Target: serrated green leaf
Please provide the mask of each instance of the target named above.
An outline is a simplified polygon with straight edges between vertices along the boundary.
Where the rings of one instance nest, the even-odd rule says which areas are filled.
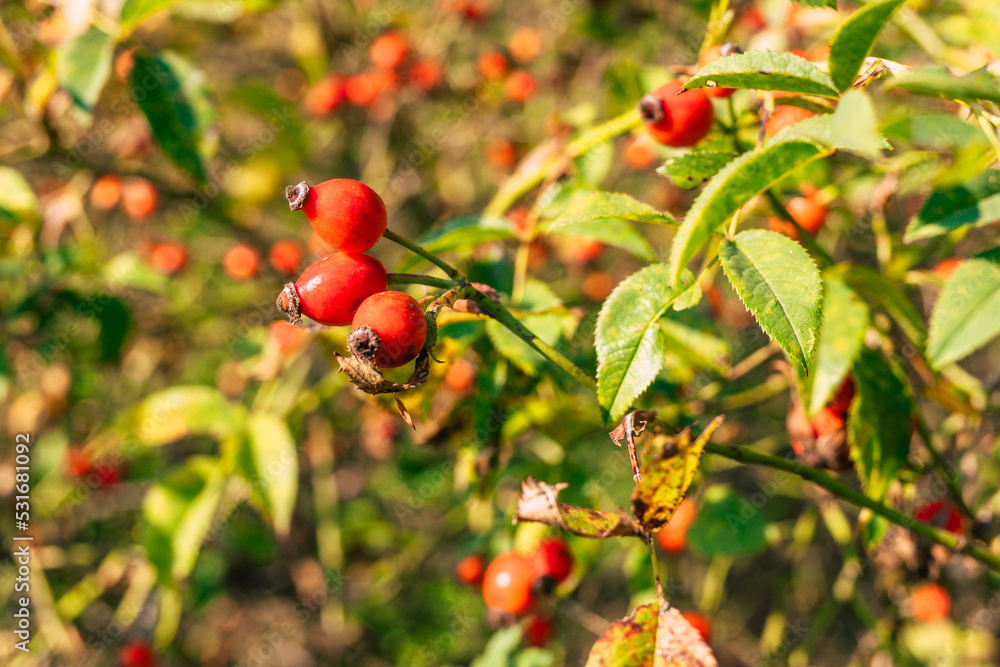
[[[871,51],[881,32],[897,9],[904,4],[905,0],[880,0],[865,5],[852,14],[838,30],[830,42],[829,71],[837,90],[844,91],[851,87],[865,59]]]
[[[718,555],[735,556],[751,555],[765,551],[768,546],[766,535],[767,521],[758,507],[741,497],[728,485],[718,484],[708,489],[701,497],[697,517],[687,533],[688,541],[692,551],[703,556],[714,556]]]
[[[598,317],[596,329],[596,344],[598,356],[598,400],[601,407],[608,412],[608,422],[618,422],[632,403],[649,385],[660,371],[666,349],[662,331],[656,323],[686,286],[670,287],[667,264],[654,264],[646,267],[621,282],[604,303]]]
[[[898,284],[888,280],[878,272],[866,266],[856,264],[842,263],[826,270],[828,276],[842,280],[861,295],[869,303],[878,304],[897,324],[910,341],[918,348],[922,350],[926,341],[927,333],[922,317]]]
[[[809,368],[808,389],[803,395],[804,400],[807,393],[810,414],[820,409],[829,402],[851,369],[861,350],[870,320],[868,305],[842,281],[827,275],[824,279],[824,291],[821,326],[815,357]]]
[[[111,72],[115,38],[94,26],[83,32],[58,51],[56,66],[56,74],[59,85],[69,93],[74,101],[86,114],[89,119]]]
[[[573,201],[551,221],[549,231],[554,230],[561,226],[583,222],[610,218],[674,226],[680,223],[670,214],[659,210],[626,194],[598,191],[596,192],[582,192],[575,195]]]
[[[1000,334],[1000,266],[986,259],[970,258],[963,262],[943,287],[931,315],[927,349],[928,361],[936,370],[963,358]]]
[[[559,226],[552,231],[556,234],[569,237],[586,238],[596,240],[608,245],[623,249],[648,262],[656,261],[657,257],[656,252],[646,239],[629,222],[619,219],[600,219],[577,222]]]
[[[630,616],[614,622],[594,644],[584,667],[620,667],[647,666],[653,664],[656,633],[658,622],[658,605],[653,603],[636,607]]]
[[[676,283],[687,264],[720,226],[724,224],[740,207],[784,177],[805,165],[830,154],[834,150],[808,141],[788,140],[769,144],[736,158],[711,179],[694,202],[677,233],[671,247],[670,268],[671,283]]]
[[[704,449],[714,432],[724,421],[724,417],[716,417],[692,443],[690,426],[675,436],[658,433],[647,439],[641,469],[642,479],[632,491],[632,513],[645,531],[653,531],[668,523],[681,503],[695,477]]]
[[[226,487],[227,477],[216,458],[204,456],[195,456],[188,459],[183,466],[149,489],[143,502],[141,527],[143,545],[150,560],[164,581],[184,579],[194,566]]]
[[[917,215],[911,220],[904,234],[904,243],[911,243],[920,239],[936,237],[966,226],[978,227],[991,224],[1000,219],[1000,170],[988,169],[973,179],[956,188],[932,193],[924,203]]]
[[[223,394],[213,387],[198,385],[179,385],[154,393],[141,400],[126,420],[127,432],[141,444],[147,446],[159,446],[195,435],[207,435],[220,439],[241,431],[244,425],[245,411],[241,406],[229,403]]]
[[[837,98],[839,94],[830,77],[811,62],[792,53],[763,50],[743,53],[717,59],[698,70],[683,86],[683,90],[707,87],[720,87],[777,91]]]
[[[668,160],[656,170],[658,174],[668,178],[677,186],[686,189],[691,189],[699,185],[716,174],[722,168],[736,157],[735,153],[723,151],[704,151],[688,153]]]
[[[740,233],[733,239],[724,241],[719,252],[720,262],[735,291],[766,333],[785,350],[791,360],[803,368],[807,367],[814,351],[819,330],[823,287],[819,271],[807,252],[796,242],[786,236],[766,230],[749,230]]]
[[[886,80],[883,87],[889,90],[900,88],[918,95],[973,102],[985,100],[1000,104],[1000,88],[996,79],[985,70],[978,70],[962,77],[955,76],[942,68],[924,68],[902,73]]]
[[[39,210],[37,197],[28,182],[20,172],[9,166],[0,166],[0,221],[20,222],[34,220],[39,217]]]
[[[123,29],[127,30],[131,30],[146,18],[156,12],[169,7],[179,0],[126,0],[122,6],[120,18],[120,23]]]
[[[881,150],[885,145],[885,140],[879,132],[875,108],[870,98],[864,91],[850,90],[844,93],[834,114],[830,117],[831,127],[831,143],[836,147],[848,148],[870,159],[877,159],[881,154]]]
[[[189,174],[200,184],[206,183],[207,174],[202,151],[205,131],[208,121],[201,74],[181,61],[177,56],[150,56],[137,52],[130,80],[133,95],[148,121],[154,138],[167,156],[180,168]]]
[[[910,448],[912,405],[905,385],[893,368],[880,353],[864,347],[854,367],[856,393],[849,412],[848,435],[853,459],[867,496],[879,500],[883,500],[890,483],[904,467]]]
[[[510,223],[502,218],[485,215],[457,218],[443,223],[420,238],[418,242],[423,248],[434,254],[440,254],[448,252],[468,252],[482,244],[499,240],[513,239],[515,236]],[[401,260],[396,269],[400,272],[405,272],[425,261],[422,257],[411,254]]]
[[[297,493],[298,477],[298,457],[295,443],[285,421],[273,415],[264,413],[253,413],[247,421],[247,443],[249,448],[251,468],[243,471],[253,488],[260,493],[278,536],[286,536],[289,530]]]

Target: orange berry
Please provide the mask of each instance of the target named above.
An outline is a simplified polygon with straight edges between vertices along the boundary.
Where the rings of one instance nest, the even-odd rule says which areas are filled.
[[[476,377],[476,368],[473,363],[463,358],[458,358],[449,367],[444,377],[443,382],[444,386],[455,394],[464,395],[469,393],[473,390]]]
[[[479,554],[472,554],[462,559],[458,564],[456,568],[456,575],[460,582],[468,586],[478,586],[483,580],[485,568],[485,562],[483,556]]]
[[[257,273],[259,266],[259,256],[257,251],[252,247],[246,244],[238,243],[227,249],[222,258],[222,266],[224,271],[232,280],[241,282],[252,279]]]
[[[828,407],[823,407],[815,412],[810,419],[810,423],[816,437],[832,436],[840,432],[844,427],[844,419],[843,414],[833,410]]]
[[[712,623],[708,616],[696,611],[687,611],[682,613],[683,618],[696,630],[705,642],[710,642],[712,631]]]
[[[310,87],[307,92],[303,102],[306,112],[315,116],[320,116],[332,113],[338,109],[346,99],[346,82],[342,76],[333,74],[325,76]]]
[[[530,212],[528,208],[521,206],[510,209],[505,216],[515,234],[519,237],[528,233],[529,229],[529,216]]]
[[[369,49],[369,55],[372,62],[376,67],[385,70],[391,70],[402,64],[406,58],[408,51],[408,46],[404,37],[397,32],[391,31],[378,36],[372,43]]]
[[[178,273],[186,263],[189,256],[186,247],[181,241],[166,241],[153,244],[149,256],[150,265],[155,270],[169,276]]]
[[[114,57],[113,70],[117,79],[122,82],[127,82],[130,74],[134,66],[134,55],[138,47],[133,46],[124,49]]]
[[[124,180],[121,189],[121,203],[126,214],[134,222],[143,222],[155,212],[158,201],[158,196],[155,188],[149,180],[141,177],[135,177]]]
[[[614,289],[615,283],[611,275],[603,271],[592,271],[585,276],[581,286],[581,292],[588,300],[596,302],[601,302],[609,296]]]
[[[697,516],[697,508],[693,500],[685,498],[678,507],[671,519],[657,534],[657,540],[659,544],[666,552],[675,554],[683,552],[687,545],[686,535],[689,527],[695,520]]]
[[[819,231],[825,219],[826,211],[825,207],[818,203],[814,197],[795,197],[787,202],[787,210],[799,225],[804,229],[812,234],[814,234]]]
[[[303,260],[303,252],[300,242],[290,239],[284,239],[276,242],[271,245],[268,255],[269,262],[274,269],[283,274],[291,274],[300,266]]]
[[[964,259],[955,257],[945,259],[939,262],[932,268],[931,273],[940,280],[944,282],[950,279],[960,265],[963,263]]]
[[[636,137],[630,137],[625,144],[625,151],[624,155],[626,164],[631,168],[635,170],[640,171],[647,169],[655,163],[657,155],[655,147],[649,134],[644,132]]]
[[[441,66],[435,61],[427,59],[416,62],[410,70],[409,77],[417,86],[423,90],[428,91],[432,90],[440,85],[443,79],[443,74]]]
[[[121,197],[122,191],[122,177],[112,174],[107,174],[97,179],[94,183],[90,191],[90,204],[95,210],[102,211],[109,211],[117,205]]]
[[[284,320],[277,320],[270,323],[268,327],[268,345],[274,349],[282,356],[286,356],[294,350],[305,338],[305,330]]]
[[[508,41],[508,50],[513,60],[519,63],[524,64],[528,63],[535,59],[541,50],[542,44],[542,39],[540,34],[536,29],[527,26],[516,29],[511,35]]]
[[[490,49],[481,53],[477,60],[477,68],[479,73],[482,78],[488,81],[493,81],[498,80],[503,77],[507,70],[507,61],[504,55],[498,50],[494,49]]]
[[[499,140],[488,143],[486,149],[486,157],[488,162],[497,169],[504,170],[509,170],[514,164],[516,160],[516,152],[512,142],[505,140]]]
[[[914,619],[922,623],[932,623],[947,618],[951,611],[951,603],[950,596],[944,588],[937,584],[928,582],[917,586],[911,594],[911,601]]]
[[[667,82],[642,98],[639,103],[639,110],[648,132],[655,140],[664,145],[676,147],[690,147],[698,143],[708,134],[714,119],[714,109],[711,102],[702,88],[681,92],[682,82],[676,79]]]
[[[535,82],[533,77],[527,72],[523,70],[515,70],[509,74],[504,83],[504,92],[506,96],[511,102],[524,103],[534,94],[535,88]]]
[[[792,125],[814,116],[814,112],[799,107],[788,105],[781,105],[776,107],[772,115],[765,123],[765,137],[771,138],[785,128]]]
[[[344,90],[346,98],[351,104],[358,107],[367,108],[373,103],[378,96],[379,92],[378,84],[371,73],[359,73],[348,78],[345,83]]]
[[[577,266],[585,264],[596,258],[604,248],[604,243],[594,239],[579,237],[581,238],[573,238],[570,243],[563,248],[562,257],[563,261],[568,264]]]
[[[483,597],[487,607],[517,615],[527,612],[535,604],[532,588],[536,575],[531,559],[520,552],[512,551],[496,557],[485,570],[483,581]]]

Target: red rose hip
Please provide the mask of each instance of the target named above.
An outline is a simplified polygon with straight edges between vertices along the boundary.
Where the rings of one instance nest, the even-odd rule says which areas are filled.
[[[369,297],[358,307],[351,324],[352,333],[367,325],[381,340],[373,362],[380,368],[393,368],[401,366],[416,358],[424,346],[427,330],[427,322],[424,314],[417,301],[405,293],[394,291],[383,291]]]
[[[488,566],[483,579],[483,596],[486,607],[516,615],[525,614],[534,604],[532,587],[536,574],[532,561],[529,557],[519,552],[513,551],[498,555]]]
[[[376,192],[364,184],[351,179],[332,179],[310,187],[304,181],[294,186],[288,186],[285,193],[292,211],[302,209],[318,236],[335,249],[348,253],[361,253],[371,248],[383,234],[387,225],[387,214],[384,202]]]
[[[302,314],[322,324],[331,325],[349,325],[360,305],[373,294],[384,291],[387,286],[387,274],[382,264],[375,258],[362,254],[332,253],[315,262],[306,268],[295,283],[287,283],[279,296],[277,302],[278,307],[289,316],[291,322],[297,322]]]
[[[535,553],[534,558],[536,569],[539,575],[547,575],[552,577],[557,585],[568,579],[574,565],[574,557],[566,542],[558,537],[543,541],[538,547]]]
[[[695,89],[681,93],[682,81],[672,79],[641,99],[638,106],[640,114],[650,135],[661,144],[676,147],[686,147],[693,146],[703,139],[711,127],[714,117],[714,108],[703,89]]]

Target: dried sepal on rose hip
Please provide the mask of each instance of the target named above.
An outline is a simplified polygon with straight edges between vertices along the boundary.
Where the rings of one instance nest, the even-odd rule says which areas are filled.
[[[287,283],[277,298],[277,307],[287,314],[290,322],[297,323],[303,314],[321,324],[336,326],[350,324],[360,305],[372,295],[386,290],[388,278],[384,267],[376,258],[363,254],[332,253],[309,265],[294,283]]]
[[[363,183],[350,179],[331,179],[311,187],[304,181],[286,188],[285,193],[291,211],[302,210],[318,236],[335,249],[349,253],[361,253],[371,248],[382,237],[387,225],[387,214],[384,202],[376,192]]]

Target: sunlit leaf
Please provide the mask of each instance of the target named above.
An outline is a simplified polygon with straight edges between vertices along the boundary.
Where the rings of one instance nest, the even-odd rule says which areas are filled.
[[[56,70],[59,83],[71,96],[76,104],[86,113],[89,118],[111,73],[112,57],[115,41],[111,35],[95,27],[91,27],[85,32],[77,36],[58,52]]]
[[[594,644],[584,667],[652,667],[654,658],[656,633],[658,621],[658,604],[652,603],[636,607],[630,616],[614,622]]]
[[[914,70],[902,73],[885,81],[884,87],[888,89],[901,88],[918,95],[973,102],[985,100],[1000,104],[1000,86],[995,78],[986,70],[978,70],[964,76],[956,76],[942,68],[933,67]]]
[[[142,21],[149,16],[156,12],[169,7],[179,0],[126,0],[122,6],[121,12],[120,23],[125,30],[131,30]]]
[[[463,217],[448,221],[421,237],[417,242],[427,251],[437,255],[449,252],[468,252],[480,245],[493,241],[511,239],[515,236],[510,223],[502,218],[486,215]],[[426,260],[416,254],[409,254],[399,262],[396,269],[400,272],[408,271]]]
[[[37,197],[28,182],[21,173],[12,167],[0,165],[0,229],[4,229],[3,222],[17,222],[33,220],[39,218],[38,202]]]
[[[719,254],[721,265],[738,295],[764,331],[785,350],[791,360],[801,367],[806,367],[814,351],[819,329],[823,288],[820,274],[814,262],[800,245],[786,236],[765,230],[749,230],[740,233],[732,240],[724,241]]]
[[[830,42],[829,71],[837,90],[844,91],[851,87],[865,59],[871,51],[881,32],[897,9],[903,4],[906,0],[881,0],[866,4],[852,14],[838,30]]]
[[[245,417],[245,409],[238,405],[229,403],[222,393],[213,387],[198,385],[179,385],[157,392],[146,397],[137,405],[128,419],[128,433],[141,444],[148,446],[157,446],[195,435],[209,435],[219,439],[242,430]]]
[[[927,347],[927,359],[933,367],[939,369],[966,356],[989,342],[1000,333],[1000,267],[996,262],[971,257],[962,263],[943,287],[931,315]]]
[[[810,61],[791,53],[761,50],[755,50],[718,59],[701,68],[684,84],[684,90],[706,87],[742,88],[786,92],[836,98],[839,94],[829,76]]]
[[[550,224],[549,230],[553,230],[561,226],[580,222],[610,218],[674,226],[680,223],[670,214],[659,210],[626,194],[607,192],[587,192],[576,195],[574,199]]]
[[[609,245],[629,251],[640,259],[651,262],[656,260],[656,253],[645,237],[641,234],[629,223],[620,219],[596,219],[562,225],[553,229],[552,233],[563,236],[593,239]]]
[[[677,186],[686,189],[691,189],[699,185],[716,174],[722,168],[736,157],[735,153],[723,151],[698,151],[668,159],[662,166],[657,169],[657,173],[668,178]]]
[[[966,226],[978,227],[988,225],[1000,220],[1000,170],[988,169],[978,176],[958,187],[932,193],[924,203],[917,215],[911,220],[904,235],[904,243],[910,243],[920,239],[936,237]]]
[[[874,269],[858,264],[842,263],[826,270],[827,275],[831,277],[841,279],[857,292],[868,302],[880,306],[895,321],[902,331],[917,348],[923,349],[927,335],[923,319],[910,300],[897,283],[887,279]]]
[[[247,424],[247,437],[252,467],[245,471],[252,486],[261,493],[274,525],[275,532],[280,536],[288,535],[297,493],[298,475],[298,457],[295,443],[286,423],[276,416],[264,413],[250,414]]]
[[[826,275],[824,280],[822,317],[819,338],[814,359],[809,368],[809,384],[808,391],[803,392],[803,401],[808,398],[810,414],[828,403],[849,372],[860,352],[869,323],[869,310],[867,304],[841,280]]]
[[[833,149],[808,141],[789,140],[779,142],[773,141],[761,148],[744,154],[732,161],[709,181],[692,206],[679,229],[671,247],[670,279],[675,285],[687,264],[717,230],[744,204],[798,168],[832,153]]]

